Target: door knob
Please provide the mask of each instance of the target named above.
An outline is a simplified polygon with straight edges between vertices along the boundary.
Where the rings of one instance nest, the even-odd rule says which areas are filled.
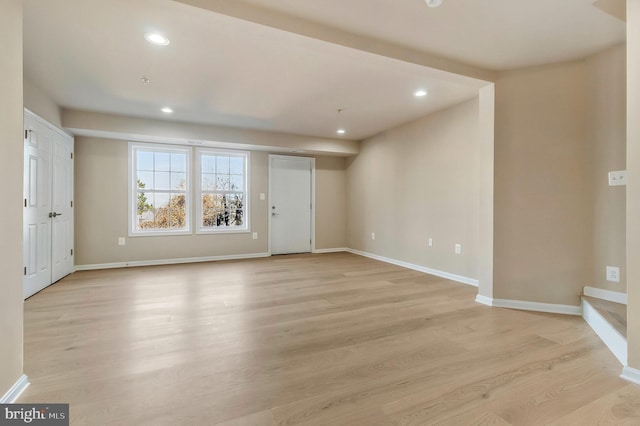
[[[51,212],[49,214],[49,218],[54,218],[58,216],[61,216],[62,214],[63,213]]]
[[[278,216],[279,214],[280,213],[272,212],[272,216]]]

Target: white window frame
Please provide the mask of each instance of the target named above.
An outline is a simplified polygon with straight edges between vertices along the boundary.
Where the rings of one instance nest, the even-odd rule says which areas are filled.
[[[251,233],[250,220],[250,181],[251,153],[247,151],[231,150],[212,148],[196,148],[195,153],[195,169],[196,191],[195,225],[196,234],[212,234]],[[243,211],[244,225],[241,227],[202,227],[202,195],[208,193],[219,193],[224,191],[202,191],[202,155],[213,155],[237,157],[242,157],[245,163],[244,186],[243,190],[244,198]],[[231,192],[239,192],[237,191],[228,191]]]
[[[191,164],[192,158],[192,151],[190,147],[186,147],[171,145],[157,144],[137,142],[130,142],[128,152],[128,201],[128,237],[150,236],[188,235],[192,234],[191,223],[192,214],[191,201],[192,193],[191,181],[192,169]],[[186,154],[186,165],[185,176],[186,180],[185,195],[185,217],[186,225],[185,229],[176,230],[168,229],[140,230],[136,228],[137,214],[137,192],[136,154],[138,150],[161,152]]]

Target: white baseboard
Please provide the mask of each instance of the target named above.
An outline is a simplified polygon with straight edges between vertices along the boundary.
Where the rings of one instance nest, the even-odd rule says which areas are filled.
[[[516,300],[499,299],[495,299],[479,295],[476,298],[476,302],[489,306],[496,307],[531,311],[549,313],[571,315],[582,316],[582,308],[578,306],[533,302]]]
[[[9,404],[14,403],[29,385],[30,383],[27,376],[23,374],[9,390],[0,399],[0,404]]]
[[[626,380],[636,384],[640,384],[640,370],[628,366],[624,366],[622,374],[621,373],[620,377]]]
[[[478,294],[476,297],[475,301],[478,303],[489,306],[493,306],[493,299],[486,296],[480,295]]]
[[[627,305],[627,294],[625,293],[618,292],[585,286],[582,293],[586,296],[597,298],[613,302],[622,304]]]
[[[447,279],[469,285],[477,287],[479,286],[479,281],[475,279],[470,278],[449,273],[413,264],[406,262],[393,259],[349,248],[345,251],[358,255],[366,257],[410,269]]]
[[[75,270],[77,271],[94,270],[132,267],[166,265],[176,264],[195,263],[231,260],[237,260],[259,258],[269,257],[271,253],[253,253],[251,254],[246,254],[219,256],[201,257],[188,258],[168,259],[141,261],[136,261],[98,264],[76,265]]]
[[[319,249],[315,249],[311,252],[315,254],[334,253],[343,252],[347,252],[349,249],[345,247],[341,247],[343,248],[333,248]]]
[[[583,318],[590,326],[621,363],[623,366],[627,364],[627,339],[619,333],[598,311],[589,304],[589,302],[583,299],[582,303],[583,311]]]

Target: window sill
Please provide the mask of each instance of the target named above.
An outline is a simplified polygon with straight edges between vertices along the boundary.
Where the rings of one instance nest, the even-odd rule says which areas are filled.
[[[144,237],[156,237],[179,236],[185,236],[192,235],[192,231],[187,231],[164,232],[143,232],[129,233],[128,236],[129,238]]]
[[[205,229],[201,229],[196,231],[197,236],[198,235],[203,235],[226,234],[248,234],[252,232],[248,229],[210,229],[212,230]]]

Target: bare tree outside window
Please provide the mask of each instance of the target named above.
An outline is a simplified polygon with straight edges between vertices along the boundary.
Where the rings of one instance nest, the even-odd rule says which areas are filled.
[[[200,163],[201,210],[201,230],[223,230],[246,229],[245,209],[246,205],[246,154],[239,154],[233,155],[224,153],[201,151],[199,159]]]
[[[148,232],[187,231],[189,222],[188,218],[187,177],[188,149],[141,147],[134,146],[132,150],[132,159],[135,166],[134,174],[136,196],[135,200],[136,204],[134,231]]]

